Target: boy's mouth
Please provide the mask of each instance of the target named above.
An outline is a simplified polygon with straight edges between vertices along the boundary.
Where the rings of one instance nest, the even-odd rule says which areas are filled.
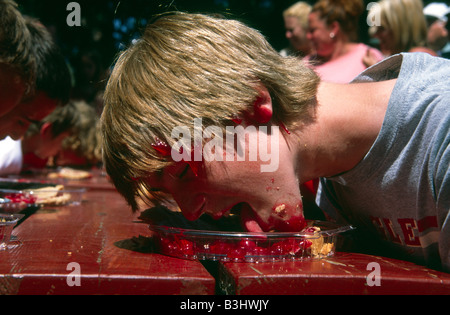
[[[300,204],[290,207],[283,204],[273,208],[267,220],[263,220],[247,202],[242,202],[235,205],[227,211],[225,211],[220,215],[212,216],[209,212],[202,215],[197,219],[193,221],[186,218],[186,216],[179,211],[170,210],[162,205],[151,208],[141,213],[140,219],[144,222],[156,225],[161,225],[189,229],[218,231],[253,232],[270,232],[274,231],[281,232],[299,232],[306,226],[306,222],[303,216],[302,205]],[[198,209],[203,209],[203,205]]]
[[[242,228],[248,232],[268,232],[272,231],[291,232],[297,232],[304,228],[306,224],[306,222],[304,218],[301,203],[294,208],[288,207],[284,204],[282,204],[273,208],[270,217],[265,221],[259,216],[257,214],[248,203],[242,202],[233,207],[230,212],[232,214],[239,215]]]
[[[242,228],[246,230],[248,232],[262,232],[264,231],[260,224],[260,220],[259,218],[253,210],[248,203],[239,203],[232,208],[230,212],[232,214],[239,215]]]

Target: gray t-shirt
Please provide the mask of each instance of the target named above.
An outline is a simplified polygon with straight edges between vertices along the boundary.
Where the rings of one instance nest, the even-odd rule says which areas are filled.
[[[381,81],[394,78],[398,79],[390,99],[384,121],[380,133],[367,154],[353,169],[336,177],[322,178],[317,197],[317,203],[330,218],[350,223],[372,240],[376,239],[378,244],[391,253],[396,253],[399,258],[406,259],[435,268],[442,268],[450,272],[450,165],[450,61],[422,53],[407,53],[393,56],[365,71],[352,82],[364,82]],[[369,248],[372,242],[367,242]]]

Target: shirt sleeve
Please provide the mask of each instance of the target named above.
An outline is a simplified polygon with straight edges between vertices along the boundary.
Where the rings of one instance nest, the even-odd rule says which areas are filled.
[[[23,157],[22,153],[21,142],[20,140],[14,140],[8,137],[0,141],[0,176],[15,174],[20,173],[22,166]]]

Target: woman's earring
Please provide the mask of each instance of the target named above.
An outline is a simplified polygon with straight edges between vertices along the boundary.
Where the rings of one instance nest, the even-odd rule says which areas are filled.
[[[335,36],[336,35],[332,32],[333,33],[329,33],[331,34],[329,35],[332,40]]]

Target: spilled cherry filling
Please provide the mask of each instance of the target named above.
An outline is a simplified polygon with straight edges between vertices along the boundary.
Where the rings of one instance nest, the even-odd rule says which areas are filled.
[[[11,202],[16,203],[34,204],[35,203],[37,198],[34,196],[26,194],[28,195],[26,195],[22,193],[11,193],[4,196],[5,199]]]
[[[200,241],[195,241],[181,234],[175,235],[159,235],[158,242],[160,252],[166,255],[190,259],[207,259],[229,261],[256,261],[265,257],[271,259],[275,259],[287,257],[294,258],[303,258],[311,255],[311,249],[314,239],[308,239],[288,238],[276,241],[264,240],[256,241],[244,238],[239,240],[233,241],[217,239],[205,244]]]
[[[320,229],[313,227],[305,227],[305,220],[293,217],[294,225],[298,225],[297,221],[301,222],[304,230],[296,230],[299,234],[292,236],[272,237],[270,233],[257,233],[263,231],[264,224],[260,224],[260,220],[254,213],[250,206],[245,203],[241,203],[230,209],[230,215],[215,219],[208,215],[202,215],[197,221],[189,221],[185,219],[181,212],[175,212],[161,206],[146,210],[141,214],[140,219],[145,222],[151,224],[151,229],[156,232],[154,237],[160,253],[171,256],[189,259],[208,259],[226,261],[260,261],[266,258],[270,260],[276,259],[313,257],[318,253],[326,255],[333,250],[333,244],[328,244],[326,252],[320,252],[326,243],[319,233]],[[232,233],[233,238],[226,232],[239,232],[241,231],[248,232],[242,235]],[[205,236],[202,232],[207,232]]]

